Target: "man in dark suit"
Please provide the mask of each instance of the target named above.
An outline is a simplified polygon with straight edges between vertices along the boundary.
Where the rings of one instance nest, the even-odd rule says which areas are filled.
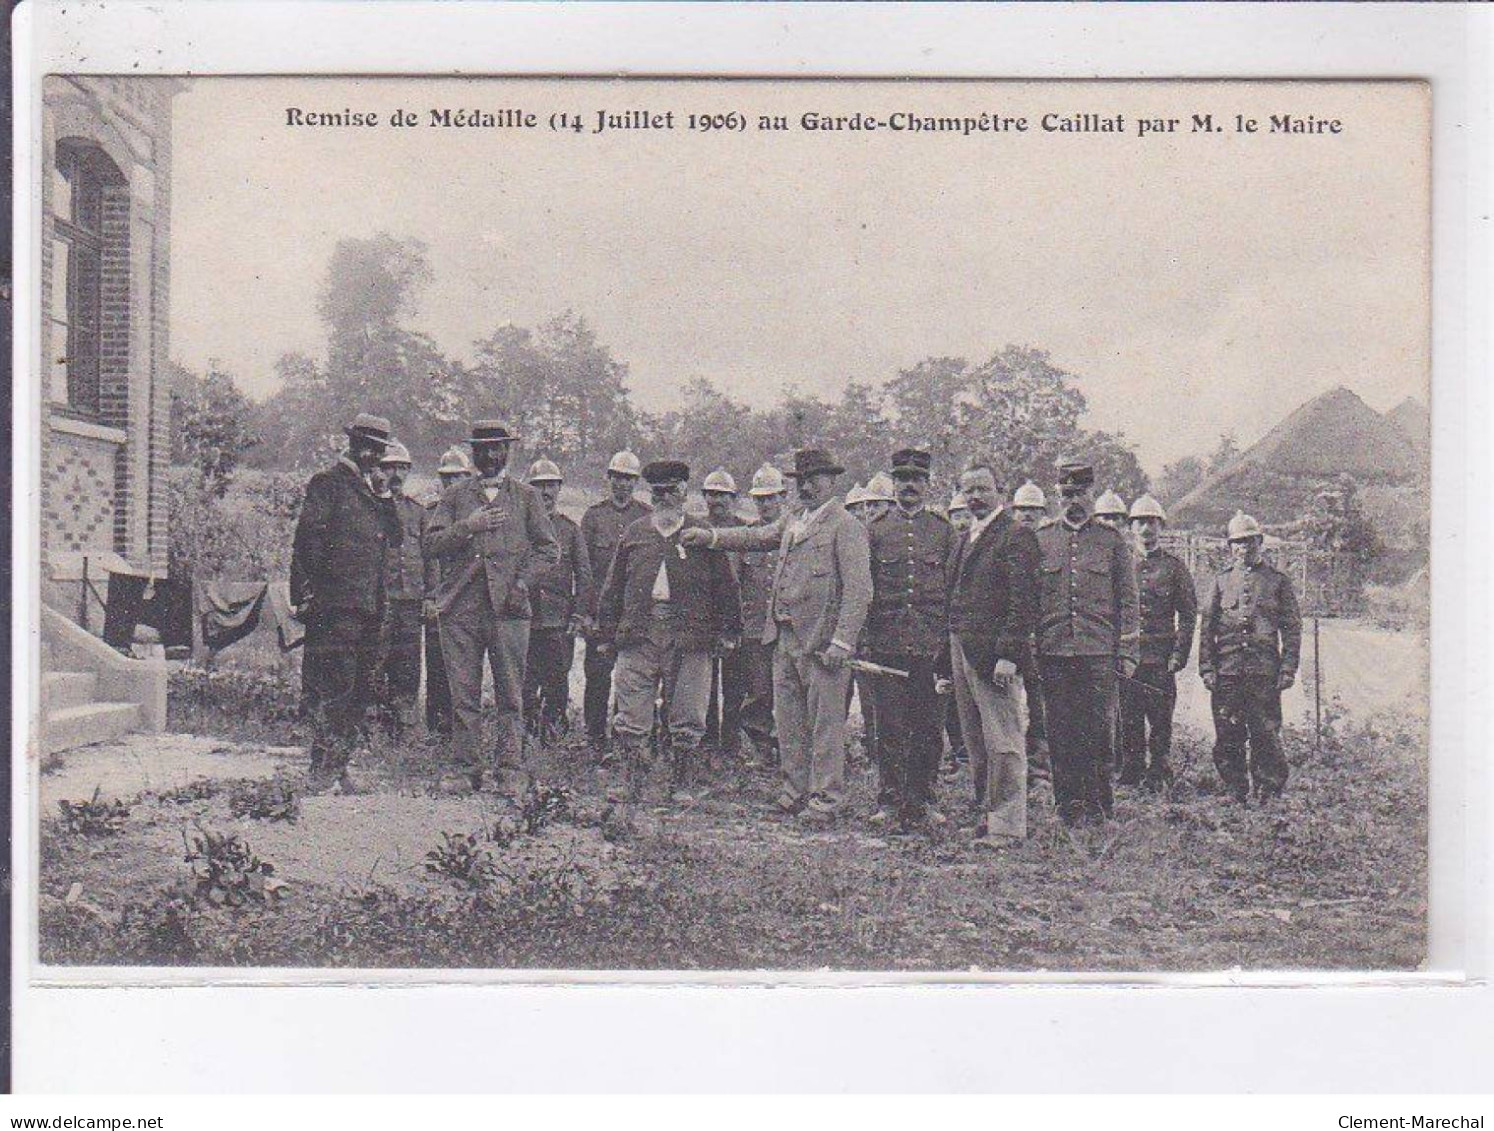
[[[357,791],[348,769],[353,750],[365,738],[366,714],[374,695],[385,605],[386,557],[398,549],[402,528],[392,499],[377,497],[369,480],[392,438],[388,419],[361,413],[346,429],[349,445],[336,464],[314,475],[308,484],[293,540],[289,598],[306,629],[303,669],[303,708],[312,726],[311,761],[308,789],[319,790],[338,782],[343,792]]]
[[[1031,530],[1017,523],[1005,508],[993,468],[976,463],[961,476],[960,486],[972,514],[971,529],[960,537],[950,561],[950,615],[952,675],[962,730],[970,754],[981,812],[975,831],[977,843],[994,849],[1020,843],[1027,834],[1026,744],[1023,715],[1023,676],[1035,666],[1033,639],[1038,620],[1040,586],[1038,541]]]
[[[479,476],[454,485],[440,499],[427,522],[426,553],[440,560],[441,579],[433,596],[452,703],[453,723],[452,752],[475,791],[482,787],[485,766],[479,750],[482,737],[481,693],[485,666],[491,666],[494,687],[496,742],[491,761],[499,790],[514,796],[528,785],[523,761],[522,720],[523,683],[532,611],[530,596],[543,572],[559,562],[560,554],[554,530],[538,491],[507,473],[509,450],[516,437],[497,421],[478,421],[469,440]]]
[[[663,725],[669,740],[671,793],[683,800],[704,737],[711,673],[711,655],[723,639],[741,637],[740,595],[737,579],[724,556],[688,549],[680,536],[689,530],[710,528],[683,511],[689,466],[678,460],[655,460],[641,470],[652,491],[653,511],[627,526],[616,549],[598,600],[597,644],[616,653],[612,682],[618,699],[613,724],[616,752],[624,764],[627,799],[641,800],[649,781],[652,759],[649,743],[661,691],[664,704]]]

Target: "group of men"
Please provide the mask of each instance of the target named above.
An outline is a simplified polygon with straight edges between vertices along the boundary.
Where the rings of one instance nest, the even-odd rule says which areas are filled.
[[[313,721],[312,777],[353,789],[347,763],[375,698],[396,728],[417,699],[423,629],[429,725],[449,729],[452,759],[476,790],[491,770],[503,791],[525,780],[525,728],[544,738],[566,728],[569,671],[577,635],[585,639],[584,726],[618,800],[688,796],[709,760],[736,758],[745,734],[753,761],[777,766],[776,809],[810,823],[834,822],[846,809],[846,724],[854,674],[879,776],[874,823],[901,830],[946,822],[935,801],[945,727],[970,752],[979,843],[998,849],[1027,837],[1029,797],[1071,825],[1101,822],[1113,812],[1112,773],[1124,785],[1167,786],[1176,676],[1187,665],[1200,609],[1183,562],[1160,547],[1165,511],[1146,494],[1128,508],[1110,491],[1093,500],[1094,468],[1079,458],[1058,463],[1059,513],[1049,516],[1043,491],[1029,481],[1008,498],[990,464],[964,467],[948,515],[928,505],[933,459],[918,447],[892,452],[889,470],[841,497],[836,488],[845,471],[825,449],[799,449],[788,471],[765,464],[752,478],[753,519],[739,517],[736,482],[721,468],[703,479],[704,516],[685,508],[692,470],[683,461],[617,454],[608,466],[608,494],[575,523],[557,512],[561,470],[540,458],[522,483],[506,469],[514,436],[497,421],[473,425],[471,474],[459,449],[446,453],[441,498],[427,508],[401,493],[409,456],[380,417],[359,416],[341,461],[312,479],[296,534],[291,596],[307,626],[304,696]],[[1216,767],[1234,797],[1275,797],[1287,780],[1280,742],[1280,694],[1296,678],[1301,624],[1290,582],[1262,558],[1263,531],[1251,517],[1237,514],[1227,529],[1232,560],[1212,579],[1200,629],[1199,670],[1214,702]],[[494,735],[484,746],[481,695],[485,667],[492,669]],[[651,503],[635,498],[641,478]]]

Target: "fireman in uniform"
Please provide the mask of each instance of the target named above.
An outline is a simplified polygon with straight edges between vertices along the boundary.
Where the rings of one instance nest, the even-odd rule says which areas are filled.
[[[718,655],[713,657],[711,687],[705,743],[720,758],[736,758],[740,753],[741,713],[745,692],[745,681],[739,653],[740,641],[725,637],[717,647]],[[706,507],[707,522],[714,528],[728,529],[746,524],[736,513],[738,492],[734,477],[722,467],[707,475],[700,488]],[[740,579],[741,556],[734,554],[728,556],[731,567]]]
[[[1227,790],[1243,804],[1252,793],[1263,802],[1281,795],[1289,773],[1281,746],[1281,692],[1294,685],[1300,657],[1302,623],[1297,599],[1289,579],[1262,558],[1263,533],[1255,518],[1238,512],[1226,526],[1231,559],[1214,577],[1204,603],[1199,642],[1199,672],[1210,693],[1216,732],[1214,762]]]
[[[1035,796],[1042,795],[1035,805],[1041,813],[1052,803],[1052,767],[1047,734],[1040,672],[1035,668],[1024,674],[1024,689],[1027,712],[1026,744],[1028,788]],[[1037,532],[1047,520],[1045,492],[1029,479],[1012,494],[1013,514],[1016,523]]]
[[[588,508],[581,519],[580,528],[598,589],[609,568],[623,532],[631,523],[651,513],[650,505],[633,497],[641,474],[641,464],[634,452],[623,450],[613,455],[606,470],[608,496]],[[588,739],[594,750],[605,755],[610,740],[609,729],[615,651],[596,640],[594,630],[587,635],[583,666],[585,680],[583,712]],[[598,622],[598,611],[592,607],[587,610],[592,626]]]
[[[741,552],[739,577],[743,619],[743,635],[739,651],[745,686],[740,725],[754,747],[751,764],[776,766],[778,762],[777,732],[773,717],[772,644],[765,641],[768,600],[778,560],[777,547],[762,551]],[[771,464],[764,464],[754,475],[748,493],[757,508],[757,517],[751,525],[769,525],[779,522],[787,503],[787,482],[781,471]]]
[[[1119,678],[1132,676],[1139,658],[1139,609],[1133,555],[1122,536],[1089,513],[1094,471],[1089,463],[1071,458],[1058,464],[1062,516],[1038,531],[1042,576],[1038,651],[1056,806],[1060,817],[1067,825],[1101,823],[1113,814],[1111,768],[1115,760]]]
[[[936,684],[949,673],[947,622],[947,566],[957,535],[946,518],[923,505],[931,471],[930,452],[908,447],[892,454],[892,473],[898,497],[894,508],[867,524],[874,595],[862,639],[868,660],[909,674],[907,678],[878,674],[865,677],[860,686],[871,693],[876,721],[876,752],[879,783],[878,806],[871,819],[878,824],[894,820],[902,832],[924,823],[944,823],[934,803],[934,787],[943,746]]]
[[[539,492],[559,543],[560,561],[539,575],[531,601],[533,607],[525,676],[524,711],[527,733],[540,741],[552,741],[565,733],[568,726],[569,679],[574,657],[576,634],[588,628],[587,619],[594,602],[593,572],[577,522],[556,511],[563,479],[557,464],[543,457],[532,464],[525,479]]]
[[[1132,505],[1129,516],[1141,555],[1136,565],[1141,619],[1140,662],[1131,680],[1124,682],[1121,690],[1123,759],[1119,783],[1160,790],[1173,780],[1169,760],[1176,695],[1176,674],[1186,667],[1193,643],[1198,607],[1193,578],[1181,560],[1161,548],[1160,538],[1167,516],[1155,498],[1144,494]]]
[[[1127,516],[1127,508],[1122,498],[1112,490],[1107,490],[1094,501],[1093,518],[1098,523],[1124,535]]]
[[[401,538],[398,549],[388,554],[386,564],[386,599],[382,669],[379,681],[382,719],[391,736],[399,736],[409,724],[420,687],[423,613],[425,594],[425,568],[422,544],[428,510],[404,492],[405,479],[413,464],[408,449],[395,439],[384,452],[379,466],[400,522]]]
[[[426,682],[425,716],[428,732],[448,737],[451,732],[451,707],[450,692],[441,651],[439,626],[434,603],[429,596],[440,581],[440,562],[433,556],[423,554],[425,571],[424,588],[427,597],[423,603]],[[443,453],[437,473],[442,491],[471,476],[474,470],[465,450],[458,446],[452,446]],[[432,499],[427,505],[427,520],[437,501]]]

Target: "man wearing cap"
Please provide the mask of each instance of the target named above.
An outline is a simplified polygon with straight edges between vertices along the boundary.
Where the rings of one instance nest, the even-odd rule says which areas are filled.
[[[775,805],[783,813],[803,813],[810,821],[823,822],[837,818],[845,799],[845,701],[849,672],[845,665],[853,657],[872,597],[866,528],[848,513],[832,488],[844,469],[823,449],[801,449],[794,454],[799,509],[773,525],[688,531],[682,537],[686,544],[730,551],[779,549],[779,557],[770,596],[764,642],[774,644],[774,706],[781,753],[781,789]]]
[[[306,628],[303,662],[303,709],[311,720],[312,735],[309,789],[323,789],[338,780],[344,792],[356,791],[348,769],[352,750],[364,738],[367,710],[374,696],[385,600],[386,554],[397,552],[402,528],[392,500],[377,498],[370,479],[392,438],[388,419],[360,413],[345,429],[349,446],[336,463],[310,479],[293,538],[289,599]]]
[[[452,728],[450,691],[441,650],[439,627],[435,603],[431,598],[440,581],[440,562],[434,556],[423,553],[425,569],[424,642],[426,677],[425,715],[427,728],[431,733],[449,736]],[[475,472],[464,448],[454,445],[443,453],[437,473],[441,491],[447,490],[454,484],[470,477]],[[426,503],[427,519],[439,499],[439,495]]]
[[[532,611],[531,597],[543,572],[560,561],[555,531],[538,492],[506,472],[510,448],[516,438],[500,422],[476,421],[469,441],[478,476],[451,486],[438,502],[427,523],[426,553],[440,559],[442,578],[433,596],[452,701],[453,719],[452,752],[475,790],[481,788],[486,764],[481,751],[482,733],[481,697],[485,667],[491,667],[495,702],[495,748],[491,760],[499,790],[514,794],[528,785],[523,770],[522,695]]]
[[[975,830],[976,843],[993,849],[1022,842],[1028,827],[1026,748],[1022,722],[1025,677],[1034,667],[1033,640],[1039,609],[1039,549],[1034,532],[1016,522],[1006,508],[993,467],[976,461],[961,474],[960,485],[974,519],[969,533],[958,538],[949,559],[950,593],[948,616],[955,697],[971,759],[979,815]]]
[[[593,573],[578,524],[556,510],[563,479],[557,464],[543,457],[531,464],[526,481],[538,491],[559,543],[560,561],[539,574],[531,600],[533,606],[525,678],[524,708],[527,733],[541,741],[550,741],[564,734],[568,724],[569,678],[574,656],[576,634],[589,627],[590,610],[594,607]]]
[[[1253,792],[1263,803],[1281,795],[1289,773],[1280,742],[1281,692],[1294,685],[1300,657],[1301,619],[1297,599],[1289,579],[1265,561],[1262,554],[1264,535],[1256,519],[1239,512],[1229,522],[1227,530],[1231,559],[1212,580],[1204,605],[1199,640],[1199,671],[1209,692],[1216,731],[1214,761],[1224,785],[1243,804]]]
[[[874,824],[894,820],[902,832],[929,821],[943,823],[934,803],[934,789],[942,748],[936,680],[948,674],[947,587],[946,567],[957,537],[948,520],[923,505],[930,477],[931,455],[927,450],[904,448],[892,454],[892,475],[897,491],[897,506],[868,525],[873,597],[863,637],[870,661],[908,674],[907,678],[871,674],[861,683],[875,702],[879,788]]]
[[[1124,681],[1121,688],[1123,757],[1119,782],[1123,785],[1144,785],[1155,792],[1162,789],[1173,780],[1169,760],[1176,695],[1176,674],[1187,666],[1199,610],[1193,579],[1182,560],[1161,548],[1161,532],[1167,518],[1159,502],[1148,493],[1133,502],[1129,517],[1141,556],[1136,565],[1140,608],[1140,662],[1131,680]]]
[[[1027,712],[1026,738],[1028,791],[1042,793],[1051,803],[1052,783],[1052,770],[1046,726],[1044,703],[1040,671],[1035,667],[1024,675],[1024,689]],[[1013,493],[1013,514],[1017,523],[1036,532],[1048,522],[1044,491],[1029,479]]]
[[[705,742],[723,757],[733,758],[740,753],[741,712],[745,689],[745,680],[738,651],[740,640],[724,639],[718,647],[719,655],[713,656],[711,691],[708,710]],[[706,477],[701,487],[710,527],[723,529],[746,525],[735,511],[738,494],[734,478],[723,468],[717,468]],[[740,555],[729,555],[730,566],[740,579]]]
[[[672,792],[681,798],[694,772],[705,730],[713,652],[723,639],[741,637],[741,607],[737,579],[726,558],[687,549],[684,536],[692,531],[709,532],[709,526],[684,512],[689,466],[679,460],[655,460],[642,469],[653,499],[653,512],[629,525],[623,532],[602,587],[598,603],[597,646],[617,649],[613,678],[618,704],[612,722],[616,752],[624,764],[628,799],[636,801],[644,795],[651,769],[650,736],[654,729],[656,704],[662,691],[665,729],[670,750],[669,775]]]
[[[384,485],[399,518],[402,533],[398,548],[387,554],[385,583],[386,593],[382,670],[378,682],[384,724],[391,736],[399,736],[407,728],[419,693],[426,566],[421,548],[428,510],[404,491],[406,477],[412,466],[409,450],[396,439],[386,449],[379,463]]]
[[[630,524],[650,513],[650,505],[633,497],[641,472],[641,463],[634,453],[625,450],[614,454],[607,468],[608,497],[591,505],[582,516],[580,528],[594,575],[598,580],[605,577],[623,532]],[[609,738],[609,711],[612,693],[612,675],[615,656],[611,649],[598,647],[588,634],[583,666],[585,681],[583,711],[588,738],[595,751],[605,751]],[[594,627],[598,619],[596,608],[587,609]]]
[[[1069,458],[1058,463],[1061,517],[1036,533],[1041,553],[1042,589],[1038,649],[1056,806],[1060,817],[1069,825],[1104,822],[1113,812],[1111,771],[1115,758],[1119,679],[1132,676],[1139,658],[1139,609],[1133,555],[1118,531],[1096,521],[1089,510],[1095,473],[1088,462]]]
[[[740,556],[739,576],[743,617],[743,632],[739,653],[743,676],[744,696],[741,712],[741,728],[753,745],[752,764],[777,766],[778,762],[778,745],[773,713],[772,659],[773,644],[764,643],[770,593],[778,556],[776,544],[771,550],[743,552]],[[783,514],[787,500],[787,481],[779,469],[771,464],[765,464],[755,473],[748,493],[757,509],[757,516],[749,525],[762,526],[776,524]]]

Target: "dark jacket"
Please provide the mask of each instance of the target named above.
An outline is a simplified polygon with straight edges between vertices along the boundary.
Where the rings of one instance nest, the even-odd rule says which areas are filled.
[[[739,638],[742,630],[739,587],[726,556],[706,550],[682,550],[678,531],[667,540],[659,534],[649,518],[640,518],[624,531],[598,598],[599,638],[622,648],[647,641],[655,603],[652,594],[661,561],[665,566],[672,606],[677,611],[681,633],[679,644],[688,651],[711,650],[722,638]],[[686,515],[682,529],[708,528],[705,523]]]
[[[766,624],[773,580],[778,558],[777,546],[771,550],[759,551],[744,551],[739,554],[738,575],[741,593],[742,613],[745,637],[758,642],[762,641]],[[747,525],[758,526],[761,522],[754,522]]]
[[[867,525],[874,593],[862,640],[869,652],[927,656],[940,656],[948,646],[948,566],[959,536],[945,517],[925,508],[910,517],[896,506]]]
[[[1199,640],[1199,674],[1278,676],[1284,671],[1295,675],[1299,666],[1302,623],[1297,600],[1289,578],[1262,560],[1250,568],[1229,563],[1215,575],[1205,600]]]
[[[588,507],[582,516],[580,528],[594,576],[598,578],[605,578],[618,544],[625,529],[634,522],[652,513],[651,505],[635,498],[624,508],[618,509],[608,497]],[[596,608],[589,606],[586,611],[595,617]]]
[[[388,555],[386,566],[386,587],[389,600],[421,600],[426,594],[426,570],[423,549],[423,541],[428,512],[427,508],[412,498],[402,495],[393,500],[401,528],[401,537],[398,549]]]
[[[1039,655],[1060,657],[1101,656],[1139,661],[1139,604],[1133,554],[1120,534],[1090,518],[1076,529],[1061,519],[1039,529],[1036,535],[1041,553],[1042,587],[1038,648]]]
[[[534,608],[532,622],[534,628],[568,628],[574,615],[589,615],[594,603],[593,572],[579,527],[572,519],[557,513],[551,517],[560,549],[560,561],[542,572],[530,600]]]
[[[1036,535],[1030,529],[1015,522],[1010,512],[1004,509],[994,517],[972,545],[968,534],[956,536],[949,562],[949,624],[951,633],[958,637],[967,659],[981,677],[989,679],[998,660],[1009,660],[1025,673],[1032,671],[1034,638],[1038,623],[1040,599],[1040,553]]]
[[[1185,665],[1191,651],[1198,612],[1198,602],[1193,580],[1183,562],[1174,555],[1160,549],[1138,559],[1136,567],[1139,595],[1141,632],[1140,653],[1142,664],[1166,666],[1173,662],[1179,670]]]
[[[559,562],[560,554],[554,530],[538,491],[509,475],[504,478],[493,501],[489,503],[481,480],[473,478],[453,486],[442,495],[427,521],[425,552],[440,559],[441,579],[432,597],[441,613],[449,610],[459,595],[471,584],[486,584],[492,607],[501,619],[529,619],[532,612],[529,598],[543,570]],[[459,524],[485,507],[500,512],[503,522],[496,530],[474,533]]]
[[[384,607],[386,554],[399,544],[402,532],[392,499],[379,499],[353,464],[341,459],[336,465],[315,474],[308,483],[294,535],[290,583],[292,603],[299,607],[310,603],[309,613],[343,610],[379,615]]]

